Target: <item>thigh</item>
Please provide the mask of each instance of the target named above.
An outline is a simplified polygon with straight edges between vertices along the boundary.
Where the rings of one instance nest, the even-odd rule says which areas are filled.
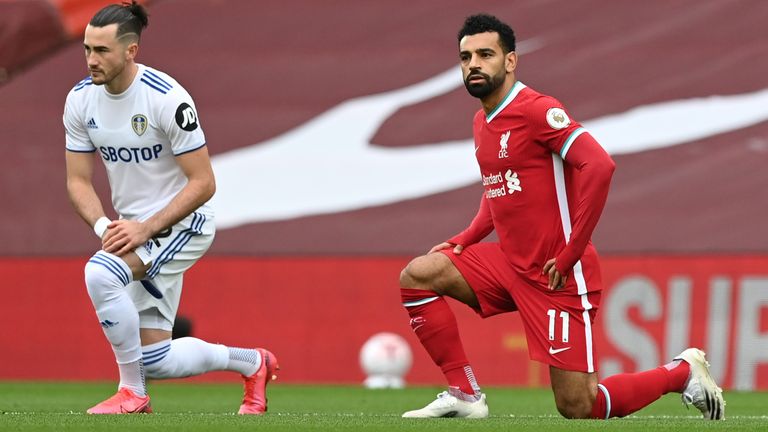
[[[171,331],[178,311],[183,283],[183,274],[161,274],[147,282],[151,283],[153,287],[161,296],[151,295],[141,281],[133,282],[125,288],[135,305],[139,315],[140,328],[157,329]]]
[[[506,312],[514,311],[518,308],[508,288],[516,282],[516,275],[500,248],[498,243],[476,243],[466,248],[458,255],[454,254],[451,249],[439,251],[449,258],[476,296],[479,304],[474,308],[477,313],[483,317],[487,317]]]
[[[121,257],[121,259],[128,265],[131,270],[132,274],[134,280],[139,280],[143,278],[150,266],[144,263],[142,259],[134,252],[131,252]]]
[[[513,285],[513,295],[519,308],[526,335],[530,358],[563,370],[590,373],[596,372],[596,349],[594,344],[592,324],[600,301],[600,292],[586,293],[581,295],[560,291],[552,291],[537,288],[521,279],[518,283]]]
[[[442,296],[448,296],[474,308],[478,307],[476,296],[465,280],[450,260],[443,253],[429,253],[429,254],[417,257],[409,263],[400,275],[400,284],[402,288],[427,290]]]
[[[594,399],[597,390],[598,378],[596,373],[590,373],[575,371],[569,371],[550,366],[550,379],[552,388],[555,394],[559,394],[566,395],[570,394],[577,395],[585,394],[590,395]]]
[[[182,289],[184,272],[202,257],[211,245],[215,232],[212,219],[198,213],[194,213],[172,227],[168,235],[151,240],[152,246],[144,249],[150,256],[149,268],[142,280],[132,282],[126,288],[139,313],[141,327],[171,331],[179,305]]]
[[[137,249],[137,253],[144,261],[149,263],[149,268],[146,273],[146,278],[152,279],[161,274],[181,274],[194,264],[209,248],[215,235],[215,230],[212,217],[195,212],[172,227],[164,236],[151,239],[143,248]]]

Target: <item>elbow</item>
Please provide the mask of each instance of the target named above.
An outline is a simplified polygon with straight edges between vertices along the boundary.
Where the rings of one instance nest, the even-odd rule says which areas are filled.
[[[605,157],[600,165],[600,171],[603,172],[606,178],[610,179],[615,171],[616,165],[613,159],[609,156]]]
[[[203,195],[205,199],[206,202],[211,199],[214,195],[216,191],[216,183],[214,178],[211,178],[211,180],[207,182],[204,188]]]
[[[212,176],[210,177],[195,179],[190,179],[188,186],[196,198],[194,199],[201,205],[211,199],[215,193],[216,189],[215,178]]]

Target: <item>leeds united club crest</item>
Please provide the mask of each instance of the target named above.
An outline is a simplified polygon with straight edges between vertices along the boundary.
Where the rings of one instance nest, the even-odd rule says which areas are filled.
[[[139,136],[143,135],[147,128],[148,122],[146,116],[142,114],[138,114],[133,116],[131,121],[132,127],[135,133]]]

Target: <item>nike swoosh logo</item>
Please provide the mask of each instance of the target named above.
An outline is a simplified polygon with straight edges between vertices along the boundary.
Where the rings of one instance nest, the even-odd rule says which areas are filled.
[[[549,351],[550,355],[554,355],[567,350],[571,349],[571,347],[567,347],[563,348],[555,349],[554,348],[550,346]]]

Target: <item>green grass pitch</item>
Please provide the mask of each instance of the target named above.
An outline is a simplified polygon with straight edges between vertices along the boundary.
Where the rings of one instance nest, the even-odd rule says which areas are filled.
[[[269,412],[261,417],[235,415],[241,395],[241,387],[236,384],[207,384],[176,382],[152,382],[150,388],[155,413],[150,415],[108,416],[89,416],[84,414],[85,409],[114,392],[114,384],[98,383],[0,382],[0,431],[207,431],[220,432],[254,430],[277,431],[494,431],[498,430],[575,431],[609,430],[644,431],[668,430],[677,432],[711,430],[768,430],[768,393],[750,393],[726,392],[726,420],[722,422],[703,421],[695,409],[685,410],[677,395],[667,395],[653,405],[627,418],[607,421],[570,421],[562,419],[555,410],[551,392],[547,389],[485,388],[491,412],[491,418],[479,420],[453,419],[401,419],[402,411],[420,407],[431,401],[441,388],[414,387],[403,390],[369,390],[353,386],[271,385],[269,389]]]

